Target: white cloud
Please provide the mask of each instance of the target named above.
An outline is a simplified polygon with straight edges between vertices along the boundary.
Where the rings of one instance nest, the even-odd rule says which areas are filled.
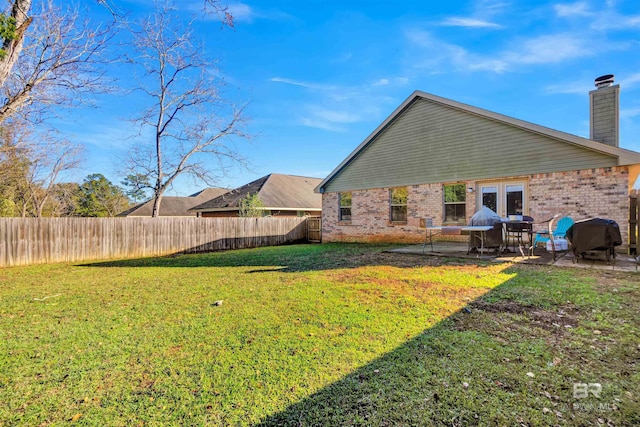
[[[308,127],[314,128],[321,129],[334,132],[345,132],[346,130],[344,127],[338,126],[329,122],[324,121],[320,120],[315,120],[311,118],[305,117],[300,122],[303,126]]]
[[[281,77],[272,77],[270,81],[289,85],[303,89],[308,92],[304,95],[310,102],[302,107],[298,105],[291,113],[297,123],[303,126],[316,128],[336,132],[346,132],[350,125],[368,120],[377,120],[380,116],[380,109],[396,103],[397,99],[387,96],[383,93],[389,85],[404,85],[409,80],[405,77],[386,77],[360,85],[353,86],[304,81]]]
[[[233,16],[234,21],[239,22],[244,22],[251,23],[257,17],[253,9],[249,5],[242,3],[232,3],[228,5],[228,9],[229,13]]]
[[[521,48],[516,51],[507,52],[504,55],[506,62],[516,64],[546,64],[562,62],[567,60],[594,55],[596,50],[592,42],[589,40],[574,34],[551,34],[526,40],[521,44]]]
[[[510,2],[497,1],[493,0],[480,0],[475,4],[476,15],[496,15],[501,13],[507,9],[511,6]]]
[[[628,87],[632,87],[639,83],[640,83],[640,73],[636,73],[625,77],[620,80],[620,84],[626,88]]]
[[[386,86],[390,84],[389,80],[385,78],[382,78],[376,81],[377,82],[372,83],[372,86]]]
[[[544,88],[545,92],[551,94],[566,94],[583,95],[587,93],[595,87],[591,86],[583,82],[570,82],[570,83],[549,85]]]
[[[314,83],[305,82],[292,79],[276,77],[274,77],[269,80],[277,83],[282,83],[295,86],[311,89],[323,90],[331,88],[331,86]]]
[[[562,17],[586,16],[590,16],[593,14],[589,9],[589,5],[585,2],[580,1],[573,3],[557,4],[553,6],[557,16]]]
[[[621,15],[613,11],[598,14],[590,25],[592,29],[603,31],[608,30],[622,30],[632,28],[640,28],[640,15]]]
[[[275,21],[288,21],[295,20],[296,18],[287,13],[276,10],[255,9],[255,8],[245,3],[239,2],[235,3],[230,3],[227,5],[228,11],[233,17],[234,22],[238,23],[241,22],[250,24],[259,19],[263,19]],[[189,9],[197,13],[202,13],[202,4],[197,2],[189,6]],[[205,16],[204,19],[217,19],[217,16]]]
[[[620,112],[620,117],[626,119],[628,119],[640,116],[640,107],[636,107],[638,108],[633,108],[621,109]]]
[[[471,53],[461,46],[444,42],[432,36],[429,32],[421,30],[410,30],[405,33],[405,37],[412,43],[424,51],[414,57],[419,57],[423,59],[414,62],[414,66],[418,68],[429,68],[433,69],[454,67],[458,71],[475,71],[486,70],[500,73],[506,71],[506,64],[499,58],[491,58]]]
[[[308,108],[313,117],[327,122],[336,123],[352,123],[356,122],[360,120],[360,116],[356,114],[345,111],[337,111],[330,109],[320,107],[316,106],[310,106]]]
[[[312,105],[306,107],[307,113],[301,120],[301,124],[308,127],[318,128],[331,131],[342,132],[347,130],[342,125],[359,122],[362,118],[358,115],[347,111],[337,111],[318,106]]]
[[[416,68],[430,68],[432,72],[438,72],[445,69],[460,71],[488,71],[498,73],[503,73],[527,65],[554,64],[594,55],[598,52],[599,43],[589,38],[569,33],[553,34],[526,39],[511,41],[514,47],[487,54],[481,54],[470,51],[459,45],[448,43],[437,38],[427,31],[413,29],[405,32],[405,36],[418,52],[412,52],[412,58],[422,58],[412,62]]]
[[[438,25],[445,26],[463,27],[472,28],[502,28],[498,24],[479,19],[467,17],[450,17],[442,21]]]

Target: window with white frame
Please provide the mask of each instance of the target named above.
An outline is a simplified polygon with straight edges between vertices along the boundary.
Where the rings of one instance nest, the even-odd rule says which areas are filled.
[[[351,221],[352,199],[352,192],[344,192],[339,194],[339,221]]]
[[[443,186],[444,200],[444,223],[466,223],[466,185],[462,182],[457,184],[447,184]]]
[[[391,222],[407,222],[407,206],[408,192],[407,187],[398,187],[390,190],[390,218]]]

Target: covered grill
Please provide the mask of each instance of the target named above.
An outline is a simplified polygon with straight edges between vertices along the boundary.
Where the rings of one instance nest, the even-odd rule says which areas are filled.
[[[586,220],[578,221],[568,229],[566,234],[567,238],[571,243],[571,249],[574,254],[576,261],[580,255],[584,258],[587,252],[598,251],[605,252],[607,261],[613,256],[615,259],[615,246],[621,245],[622,241],[618,224],[613,220],[597,218],[592,218]]]
[[[472,226],[494,226],[494,228],[486,232],[485,235],[484,248],[493,248],[500,249],[503,245],[502,220],[497,213],[485,206],[484,206],[471,217],[469,225]],[[477,248],[481,246],[481,233],[473,230],[470,234],[469,246],[472,248]]]

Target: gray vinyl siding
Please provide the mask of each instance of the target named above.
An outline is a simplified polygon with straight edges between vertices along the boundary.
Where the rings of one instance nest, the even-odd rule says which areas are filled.
[[[339,191],[467,180],[473,180],[602,167],[617,166],[617,158],[487,118],[419,98],[403,112],[330,181],[325,187],[326,191]]]

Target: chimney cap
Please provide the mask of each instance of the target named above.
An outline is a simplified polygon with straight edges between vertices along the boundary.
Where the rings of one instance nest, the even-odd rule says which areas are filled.
[[[607,74],[596,78],[595,81],[595,86],[598,88],[602,88],[611,86],[614,81],[614,75],[612,74]]]

